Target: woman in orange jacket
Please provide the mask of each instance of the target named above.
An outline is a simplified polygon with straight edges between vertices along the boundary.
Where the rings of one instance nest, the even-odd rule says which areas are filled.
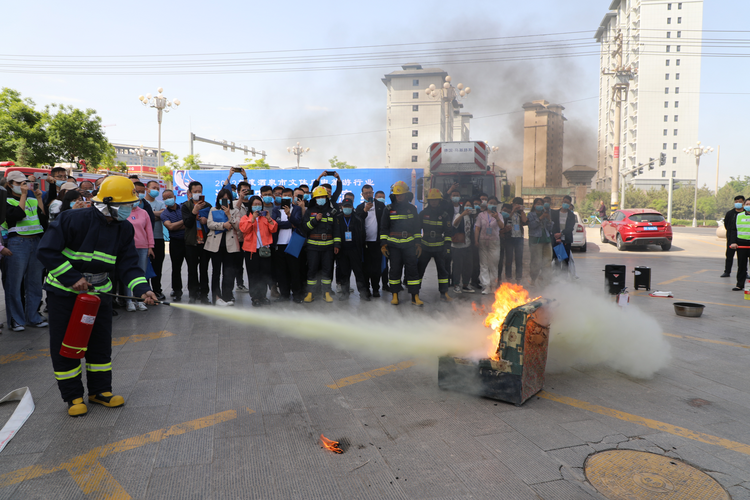
[[[266,297],[268,287],[272,282],[271,259],[271,247],[273,243],[273,233],[278,232],[278,225],[269,211],[263,211],[263,201],[257,196],[253,196],[249,201],[251,211],[240,219],[239,227],[244,236],[243,249],[245,253],[245,260],[252,303],[256,307],[271,303]]]

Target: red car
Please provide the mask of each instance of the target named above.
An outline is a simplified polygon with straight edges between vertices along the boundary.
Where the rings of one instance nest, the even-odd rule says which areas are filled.
[[[660,245],[663,251],[667,251],[671,248],[673,235],[670,223],[666,221],[663,215],[657,211],[650,209],[622,209],[614,212],[601,224],[600,235],[602,243],[614,242],[618,250],[623,251],[630,246]]]

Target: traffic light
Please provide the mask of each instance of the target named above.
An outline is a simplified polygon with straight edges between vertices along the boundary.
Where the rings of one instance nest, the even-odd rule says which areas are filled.
[[[654,165],[655,159],[653,158],[649,158],[649,170],[651,170],[655,168]]]
[[[659,162],[660,166],[664,166],[666,163],[666,154],[664,153],[660,153],[660,158]]]
[[[642,174],[641,175],[643,174],[643,169],[642,167],[638,169],[638,174]]]

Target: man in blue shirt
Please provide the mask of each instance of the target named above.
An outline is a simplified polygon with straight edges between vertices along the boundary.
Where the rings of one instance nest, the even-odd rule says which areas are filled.
[[[182,271],[182,266],[185,259],[185,231],[182,216],[181,206],[177,204],[172,190],[163,190],[162,197],[166,208],[161,212],[160,219],[169,232],[169,244],[170,256],[172,267],[172,291],[171,295],[175,302],[180,302],[183,294]]]

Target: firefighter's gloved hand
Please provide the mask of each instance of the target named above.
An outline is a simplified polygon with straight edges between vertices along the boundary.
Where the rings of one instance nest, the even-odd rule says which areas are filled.
[[[416,244],[416,256],[419,258],[421,256],[422,252],[422,248],[421,244]]]
[[[388,245],[382,245],[381,248],[381,252],[387,259],[389,256],[389,252],[387,246]]]
[[[144,299],[144,303],[148,305],[153,305],[157,303],[158,299],[155,294],[151,291],[144,293],[140,298]]]

